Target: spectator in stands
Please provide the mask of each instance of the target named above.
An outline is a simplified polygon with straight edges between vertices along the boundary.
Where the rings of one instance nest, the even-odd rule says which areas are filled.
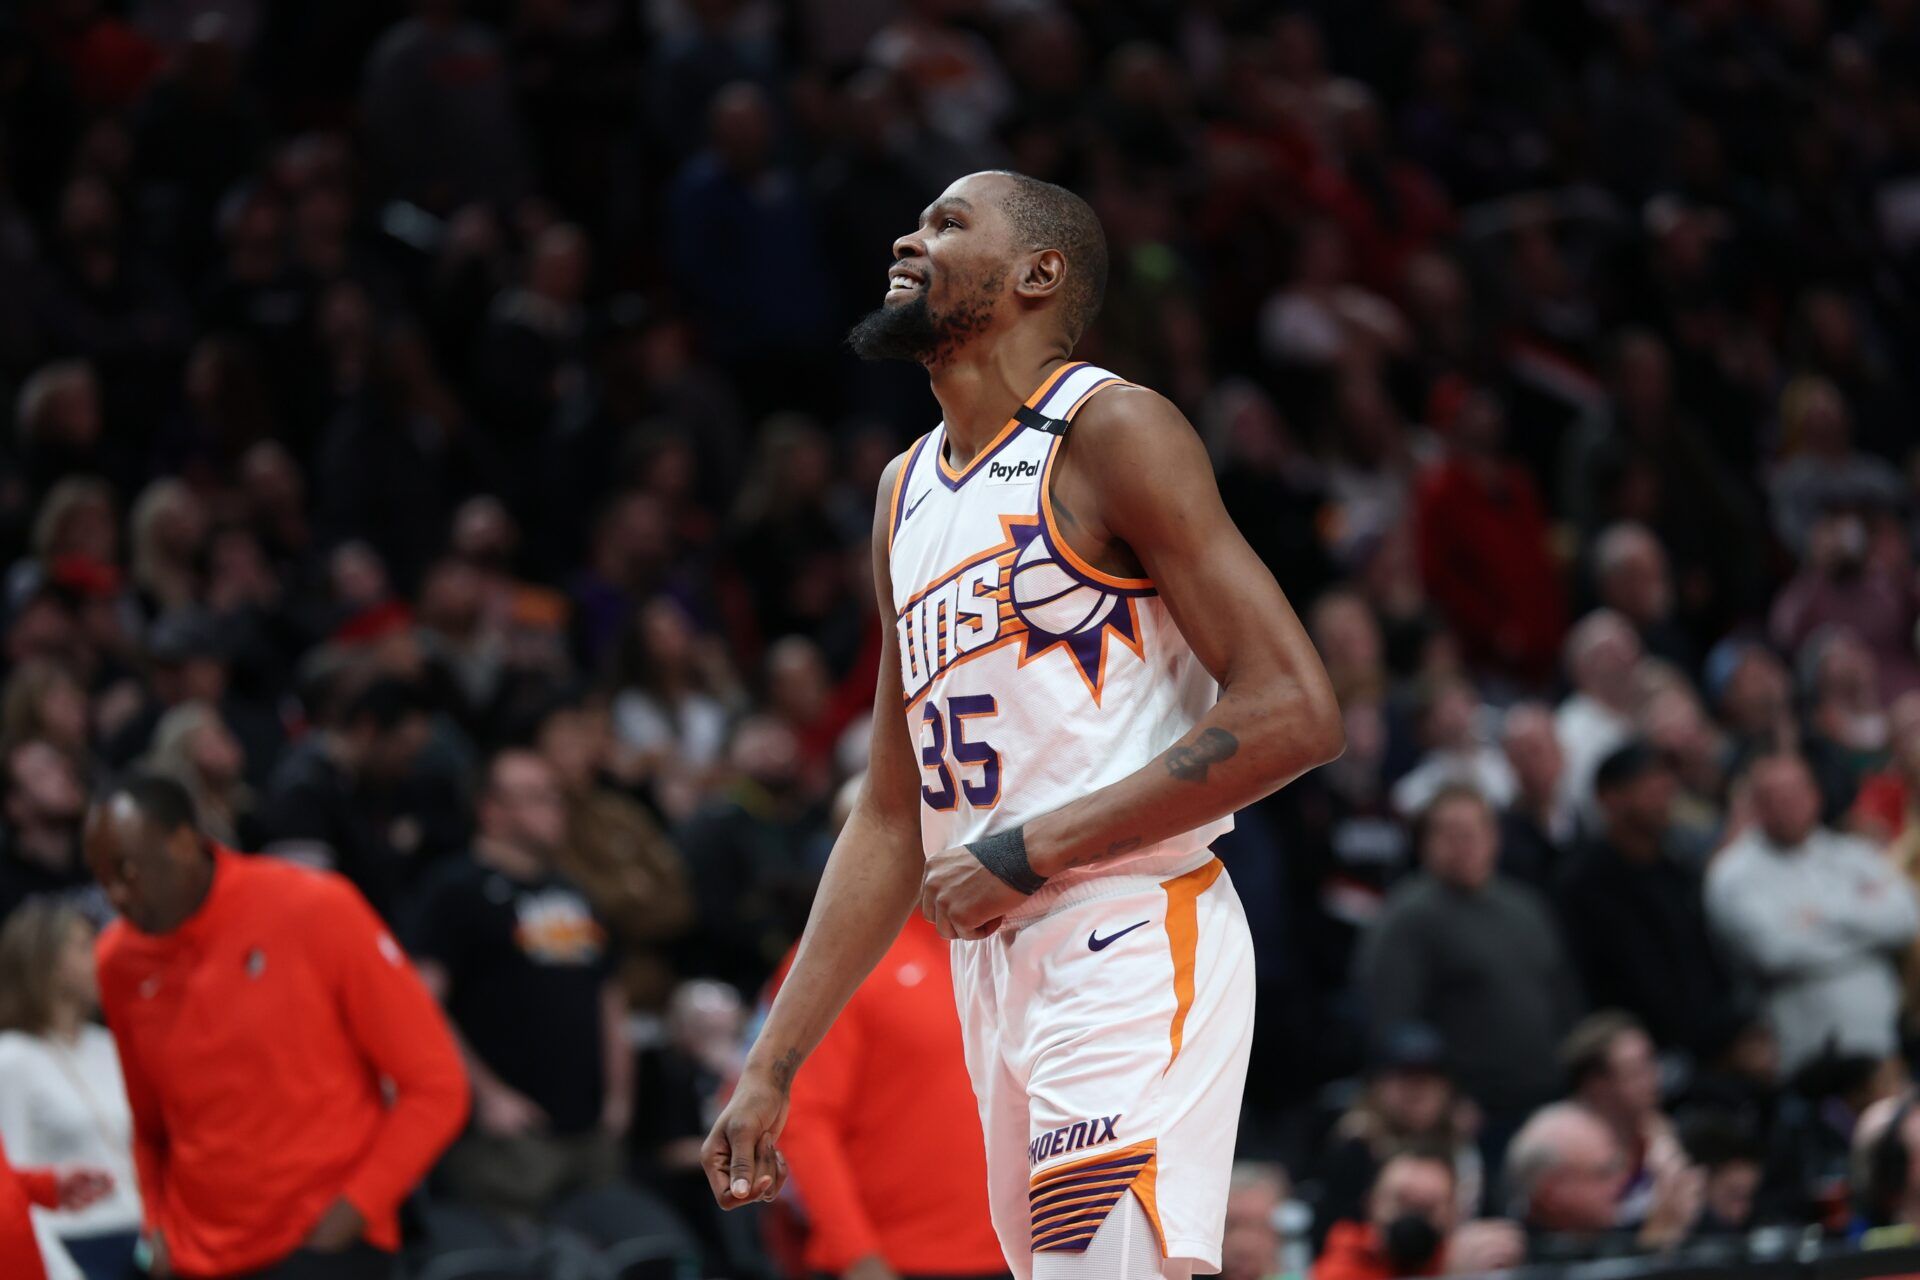
[[[56,1268],[70,1260],[88,1280],[124,1280],[132,1266],[142,1215],[132,1156],[131,1118],[113,1037],[92,1019],[98,1012],[93,927],[77,912],[50,899],[36,899],[16,909],[0,927],[0,1138],[24,1164],[54,1167],[89,1167],[106,1171],[113,1178],[110,1192],[83,1211],[41,1217],[41,1253]]]
[[[681,777],[694,787],[705,785],[725,755],[729,716],[742,698],[735,675],[713,637],[697,634],[684,608],[668,597],[657,597],[636,610],[620,648],[614,672],[618,687],[612,706],[615,732],[624,746],[637,755],[648,776],[658,776],[669,794]]]
[[[753,716],[736,727],[728,752],[733,780],[675,834],[692,874],[698,922],[691,944],[698,970],[723,978],[744,991],[757,990],[778,965],[787,948],[800,935],[817,871],[810,852],[815,812],[800,793],[799,750],[792,731],[771,716]]]
[[[567,836],[554,851],[555,869],[580,887],[616,936],[623,960],[621,978],[627,997],[636,1008],[662,1009],[673,985],[666,947],[690,928],[694,907],[682,856],[645,808],[618,787],[617,756],[606,705],[598,699],[564,703],[548,713],[539,729],[537,745],[564,796],[567,809]]]
[[[16,664],[6,680],[4,695],[0,697],[0,744],[8,747],[32,740],[43,740],[63,753],[77,765],[84,766],[88,756],[90,731],[87,693],[68,667],[56,662],[36,660]]]
[[[398,1208],[459,1129],[468,1103],[456,1046],[430,995],[364,899],[340,877],[214,848],[194,826],[190,800],[177,783],[135,774],[108,790],[87,819],[86,860],[122,918],[103,933],[98,948],[101,1003],[119,1051],[133,1117],[134,1156],[146,1205],[146,1239],[157,1272],[217,1276],[247,1273],[332,1280],[385,1277],[399,1241]]]
[[[1644,525],[1628,520],[1607,526],[1595,541],[1592,554],[1592,569],[1599,605],[1617,613],[1637,631],[1643,652],[1691,672],[1699,663],[1692,638],[1674,620],[1674,592],[1666,553],[1657,537]]]
[[[1368,1193],[1366,1220],[1342,1222],[1334,1227],[1312,1273],[1313,1280],[1388,1280],[1392,1277],[1469,1274],[1503,1270],[1522,1262],[1526,1241],[1515,1224],[1503,1221],[1459,1222],[1453,1163],[1445,1154],[1416,1147],[1388,1157]]]
[[[475,200],[507,204],[524,193],[529,182],[529,163],[515,106],[510,73],[499,41],[485,25],[461,18],[459,0],[418,0],[415,16],[394,26],[372,51],[365,68],[363,107],[381,179],[394,195],[443,214]]]
[[[399,678],[377,678],[351,697],[334,726],[325,724],[287,752],[276,769],[260,814],[269,852],[337,870],[350,879],[386,919],[393,921],[428,863],[449,851],[462,834],[461,799],[449,780],[420,763],[431,732],[428,701],[419,686]]]
[[[1670,1121],[1661,1110],[1659,1068],[1651,1038],[1633,1017],[1614,1010],[1603,1010],[1586,1018],[1570,1033],[1560,1052],[1572,1098],[1607,1125],[1624,1160],[1626,1175],[1619,1192],[1618,1224],[1631,1227],[1644,1221],[1651,1199],[1656,1171],[1684,1158]]]
[[[1904,1240],[1887,1242],[1911,1243],[1920,1236],[1920,1179],[1914,1176],[1915,1158],[1920,1152],[1920,1116],[1910,1090],[1875,1103],[1862,1114],[1853,1134],[1852,1177],[1863,1213],[1871,1226],[1905,1228]]]
[[[1513,797],[1500,816],[1500,873],[1543,892],[1548,892],[1575,837],[1575,814],[1564,784],[1564,754],[1560,747],[1551,710],[1540,702],[1525,702],[1509,708],[1502,719],[1501,746],[1516,784]]]
[[[1603,608],[1583,617],[1568,634],[1565,649],[1566,669],[1574,689],[1556,711],[1556,728],[1566,760],[1567,788],[1585,822],[1593,815],[1593,778],[1602,759],[1632,736],[1636,673],[1643,658],[1639,638],[1624,616]]]
[[[1890,698],[1920,687],[1920,660],[1916,659],[1914,625],[1920,617],[1920,586],[1916,585],[1909,529],[1892,513],[1873,513],[1871,519],[1854,509],[1822,516],[1813,524],[1809,544],[1799,571],[1776,596],[1769,618],[1771,636],[1784,650],[1794,651],[1826,628],[1842,628],[1864,644],[1881,669]]]
[[[1559,1082],[1553,1051],[1578,1013],[1577,983],[1545,901],[1532,891],[1495,874],[1499,839],[1492,811],[1477,791],[1450,788],[1437,795],[1421,818],[1418,840],[1423,871],[1397,885],[1363,941],[1355,972],[1377,1034],[1402,1022],[1423,1021],[1439,1031],[1459,1085],[1487,1112],[1482,1148],[1502,1143],[1529,1111],[1557,1094]]]
[[[32,739],[4,746],[4,797],[0,802],[6,819],[0,851],[0,919],[30,896],[54,893],[86,908],[91,918],[104,919],[80,855],[80,827],[85,809],[85,794],[73,760],[49,742]]]
[[[1707,874],[1705,902],[1709,919],[1747,978],[1758,987],[1779,1040],[1783,1069],[1790,1075],[1826,1050],[1884,1058],[1895,1050],[1901,991],[1894,956],[1914,940],[1920,921],[1912,886],[1870,845],[1819,826],[1819,794],[1803,759],[1777,752],[1754,761],[1747,778],[1755,824],[1721,852]]]
[[[926,920],[914,915],[795,1078],[782,1145],[807,1216],[806,1265],[813,1273],[846,1277],[1005,1277],[1005,1263],[989,1212],[984,1149],[977,1126],[963,1122],[975,1106],[951,1000],[948,948]]]
[[[199,700],[178,704],[163,715],[154,731],[151,748],[141,762],[142,769],[176,780],[191,796],[203,831],[209,838],[233,848],[257,847],[260,835],[254,816],[254,796],[245,781],[245,753],[215,705]]]
[[[1221,1276],[1225,1280],[1268,1280],[1281,1272],[1281,1251],[1286,1238],[1282,1229],[1291,1187],[1285,1169],[1277,1164],[1237,1160],[1231,1174],[1227,1200]]]
[[[1408,819],[1420,813],[1443,788],[1456,785],[1477,790],[1497,811],[1505,808],[1515,797],[1518,785],[1508,758],[1499,747],[1483,740],[1478,722],[1487,714],[1473,686],[1461,678],[1435,680],[1423,691],[1418,712],[1419,734],[1426,753],[1418,764],[1395,783],[1392,794],[1393,807]]]
[[[1471,663],[1524,683],[1536,683],[1550,674],[1567,621],[1564,590],[1552,556],[1543,500],[1529,472],[1500,451],[1507,424],[1504,408],[1490,389],[1442,385],[1433,396],[1442,409],[1434,424],[1448,442],[1447,456],[1421,473],[1414,495],[1414,517],[1421,550],[1421,569],[1430,597],[1457,631]]]
[[[1446,1068],[1445,1047],[1436,1031],[1417,1022],[1390,1028],[1372,1050],[1364,1093],[1333,1128],[1319,1171],[1322,1188],[1318,1214],[1322,1222],[1361,1220],[1365,1214],[1365,1201],[1386,1158],[1410,1146],[1451,1153],[1461,1218],[1474,1215],[1487,1187],[1470,1117],[1471,1105],[1463,1104]]]
[[[1601,830],[1569,859],[1556,885],[1556,899],[1568,946],[1589,999],[1597,1007],[1624,1010],[1640,1018],[1661,1045],[1697,1049],[1703,1025],[1699,1012],[1724,1004],[1730,992],[1703,910],[1701,876],[1679,857],[1672,818],[1675,781],[1671,770],[1646,742],[1636,739],[1608,754],[1595,773]]]
[[[1735,1118],[1721,1113],[1707,1112],[1688,1119],[1680,1128],[1680,1141],[1688,1160],[1705,1174],[1702,1215],[1697,1229],[1700,1235],[1740,1235],[1752,1226],[1766,1153],[1757,1138]]]
[[[568,834],[566,800],[550,766],[532,751],[509,748],[488,765],[472,859],[451,860],[424,889],[415,948],[427,985],[446,1007],[460,1036],[474,1090],[474,1127],[447,1156],[442,1172],[452,1192],[469,1201],[519,1213],[540,1213],[568,1195],[613,1183],[622,1174],[621,1142],[632,1120],[632,1055],[626,1036],[626,1005],[608,932],[579,890],[554,872]]]
[[[1536,1112],[1514,1138],[1507,1157],[1504,1185],[1512,1213],[1529,1234],[1529,1261],[1550,1262],[1637,1252],[1660,1252],[1675,1248],[1691,1235],[1701,1212],[1704,1180],[1700,1172],[1676,1161],[1657,1172],[1646,1215],[1636,1231],[1618,1230],[1620,1190],[1628,1175],[1627,1164],[1611,1131],[1602,1120],[1578,1103],[1558,1103]]]

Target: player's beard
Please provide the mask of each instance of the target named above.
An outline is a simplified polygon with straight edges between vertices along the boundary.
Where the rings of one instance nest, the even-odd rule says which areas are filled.
[[[923,286],[918,295],[896,306],[883,305],[866,314],[848,333],[847,342],[857,356],[865,360],[899,360],[928,363],[942,345],[941,327],[936,323]]]
[[[905,360],[931,367],[939,366],[959,348],[989,326],[994,310],[994,302],[1004,287],[1005,274],[996,270],[963,292],[965,296],[947,310],[936,313],[928,303],[928,286],[922,286],[916,296],[898,305],[883,305],[864,316],[848,334],[847,341],[855,354],[866,360]]]

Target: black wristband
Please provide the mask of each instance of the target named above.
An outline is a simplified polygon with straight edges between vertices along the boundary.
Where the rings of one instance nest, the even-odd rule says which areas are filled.
[[[982,865],[1010,887],[1023,894],[1030,896],[1046,884],[1047,879],[1035,873],[1029,864],[1024,842],[1023,828],[1016,827],[1008,831],[987,835],[965,846]]]

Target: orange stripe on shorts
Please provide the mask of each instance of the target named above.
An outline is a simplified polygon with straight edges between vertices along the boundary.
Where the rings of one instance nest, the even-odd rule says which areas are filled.
[[[1195,995],[1195,969],[1198,939],[1197,898],[1217,880],[1224,868],[1217,856],[1193,871],[1162,883],[1168,897],[1166,927],[1173,964],[1176,1005],[1170,1026],[1170,1046],[1168,1071],[1182,1048],[1185,1023]]]

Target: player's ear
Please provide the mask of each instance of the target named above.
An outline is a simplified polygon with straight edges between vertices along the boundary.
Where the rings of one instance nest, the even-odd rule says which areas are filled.
[[[1027,257],[1017,279],[1016,290],[1021,296],[1035,300],[1044,299],[1059,289],[1065,281],[1067,266],[1065,257],[1057,248],[1046,248]]]

